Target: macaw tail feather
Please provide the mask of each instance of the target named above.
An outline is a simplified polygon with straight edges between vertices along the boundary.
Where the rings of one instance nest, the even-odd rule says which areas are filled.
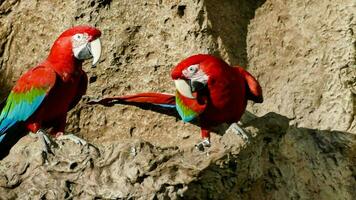
[[[175,96],[170,94],[156,93],[140,93],[138,94],[121,96],[115,97],[105,98],[98,100],[91,100],[87,103],[90,104],[98,104],[106,106],[112,106],[116,104],[131,105],[141,108],[141,109],[150,110],[179,118],[179,115],[176,109],[176,100]]]
[[[0,160],[1,160],[6,156],[7,156],[10,150],[20,139],[22,137],[27,133],[24,125],[23,122],[18,122],[7,129],[6,133],[2,134],[0,137]]]
[[[101,100],[94,100],[87,102],[90,104],[100,104],[106,106],[110,106],[114,104],[137,104],[141,105],[142,104],[151,105],[151,104],[169,108],[175,108],[176,103],[175,102],[175,96],[170,94],[156,93],[140,93],[138,94],[130,95],[114,97],[99,99]]]

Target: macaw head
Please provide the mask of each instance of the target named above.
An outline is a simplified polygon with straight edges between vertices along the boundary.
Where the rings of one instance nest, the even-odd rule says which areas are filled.
[[[212,85],[217,81],[225,77],[224,73],[228,72],[229,65],[222,60],[218,58],[211,55],[203,54],[197,54],[199,55],[194,55],[180,62],[172,71],[171,76],[175,83],[176,88],[180,94],[188,98],[194,99],[197,95],[195,94],[205,89]]]
[[[55,59],[60,59],[60,56],[72,56],[77,60],[82,61],[88,59],[93,58],[92,65],[94,66],[99,60],[101,53],[101,43],[99,38],[101,34],[100,30],[90,26],[80,25],[82,26],[75,26],[63,32],[53,44],[49,58],[51,58],[51,54]]]

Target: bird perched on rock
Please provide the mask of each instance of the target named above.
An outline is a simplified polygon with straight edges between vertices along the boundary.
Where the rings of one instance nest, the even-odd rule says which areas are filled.
[[[194,55],[182,61],[172,70],[171,75],[176,87],[176,95],[157,93],[143,93],[131,95],[107,98],[99,100],[93,100],[88,103],[92,104],[111,105],[116,103],[137,105],[148,104],[157,105],[161,107],[172,108],[176,109],[183,121],[188,122],[196,120],[201,129],[201,133],[202,141],[195,146],[202,148],[210,146],[210,132],[211,128],[222,123],[233,123],[239,121],[246,108],[247,100],[251,100],[257,103],[263,103],[262,90],[257,80],[249,73],[241,67],[232,67],[222,60],[211,55]],[[245,135],[244,131],[236,123],[238,133]]]
[[[50,133],[56,136],[60,139],[70,139],[82,145],[85,141],[73,135],[63,135],[66,124],[66,120],[67,112],[75,106],[80,100],[82,96],[86,91],[88,82],[86,73],[82,70],[82,64],[84,60],[93,58],[92,64],[95,65],[99,60],[101,52],[101,44],[99,39],[101,32],[96,28],[89,26],[75,26],[63,32],[55,41],[46,60],[29,70],[19,78],[15,85],[8,96],[0,115],[0,152],[1,156],[6,155],[11,147],[23,134],[19,132],[20,128],[35,133],[43,142],[45,151],[48,152],[51,144],[51,139],[46,135],[45,128],[52,128]]]

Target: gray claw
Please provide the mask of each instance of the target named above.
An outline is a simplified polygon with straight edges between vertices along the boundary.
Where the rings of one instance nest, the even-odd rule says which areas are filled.
[[[249,138],[245,131],[236,123],[233,123],[231,127],[235,130],[236,134],[240,136],[244,141],[249,142]]]
[[[203,139],[201,142],[200,142],[195,145],[196,148],[201,151],[204,151],[204,149],[209,147],[211,146],[210,139],[208,138]]]
[[[40,129],[36,132],[37,137],[41,140],[41,141],[43,145],[43,151],[46,153],[50,153],[54,154],[53,153],[51,150],[51,146],[56,147],[57,145],[47,134],[44,130]]]
[[[68,134],[66,135],[62,135],[57,138],[59,140],[70,140],[77,144],[84,145],[88,144],[87,143],[86,141],[72,134]]]

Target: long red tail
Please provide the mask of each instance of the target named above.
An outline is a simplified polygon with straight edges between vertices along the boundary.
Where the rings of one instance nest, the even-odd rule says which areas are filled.
[[[114,97],[105,98],[98,100],[92,100],[87,103],[92,104],[100,104],[106,106],[108,106],[114,104],[126,104],[135,103],[150,104],[154,104],[159,105],[165,107],[171,107],[175,106],[175,96],[170,94],[156,93],[138,93],[140,94],[129,95]]]

